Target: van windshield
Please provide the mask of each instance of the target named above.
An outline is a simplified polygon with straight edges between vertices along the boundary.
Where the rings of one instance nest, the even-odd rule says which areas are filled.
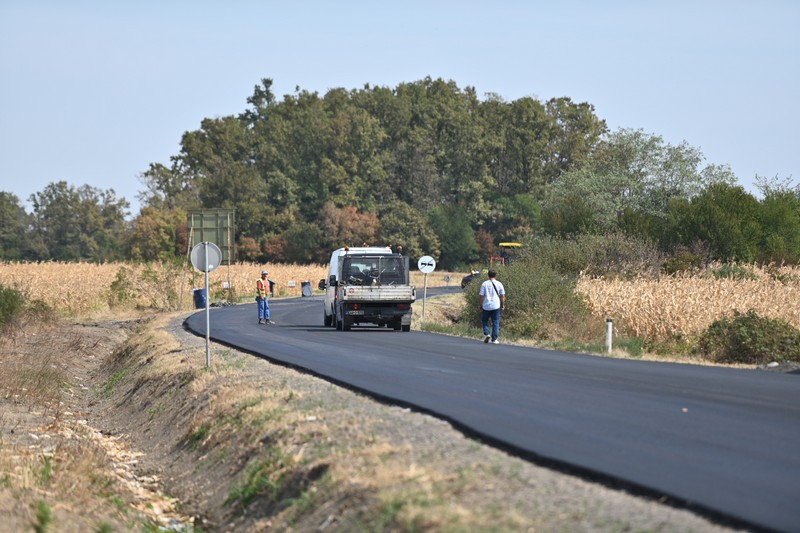
[[[381,285],[408,284],[408,277],[405,258],[401,256],[345,256],[342,265],[342,277],[345,284],[356,285]]]

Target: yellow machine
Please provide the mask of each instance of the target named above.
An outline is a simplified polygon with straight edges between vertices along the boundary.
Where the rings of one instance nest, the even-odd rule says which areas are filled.
[[[490,256],[490,268],[494,268],[496,266],[506,266],[513,260],[516,250],[522,246],[522,244],[518,242],[499,242],[499,251],[498,255]]]

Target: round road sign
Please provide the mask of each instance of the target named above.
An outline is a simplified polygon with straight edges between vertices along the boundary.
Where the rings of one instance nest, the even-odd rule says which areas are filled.
[[[202,272],[209,272],[220,266],[222,259],[222,254],[220,248],[215,244],[211,242],[201,242],[194,246],[190,256],[192,264],[196,269]]]
[[[436,261],[430,256],[426,256],[421,257],[418,261],[418,267],[420,271],[426,274],[430,273],[430,272],[434,271],[436,265]]]

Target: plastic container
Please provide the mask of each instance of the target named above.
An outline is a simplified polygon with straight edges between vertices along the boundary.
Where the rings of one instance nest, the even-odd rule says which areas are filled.
[[[198,288],[193,290],[193,295],[195,307],[197,309],[205,309],[207,305],[207,294],[205,288]]]
[[[301,281],[301,293],[303,297],[309,297],[313,295],[313,291],[311,287],[311,282],[309,281]]]

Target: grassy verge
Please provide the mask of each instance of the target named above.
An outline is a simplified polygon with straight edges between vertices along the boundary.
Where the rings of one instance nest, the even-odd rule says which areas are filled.
[[[534,339],[513,334],[501,329],[501,334],[504,343],[577,353],[643,360],[711,365],[715,362],[691,352],[685,342],[661,343],[657,345],[649,344],[638,338],[615,335],[613,339],[612,352],[608,352],[602,326],[604,321],[597,317],[596,338],[587,341],[567,336],[545,339]],[[424,317],[421,303],[417,303],[414,308],[413,329],[480,340],[483,336],[480,328],[461,319],[462,310],[467,303],[462,292],[431,298],[426,302]]]

